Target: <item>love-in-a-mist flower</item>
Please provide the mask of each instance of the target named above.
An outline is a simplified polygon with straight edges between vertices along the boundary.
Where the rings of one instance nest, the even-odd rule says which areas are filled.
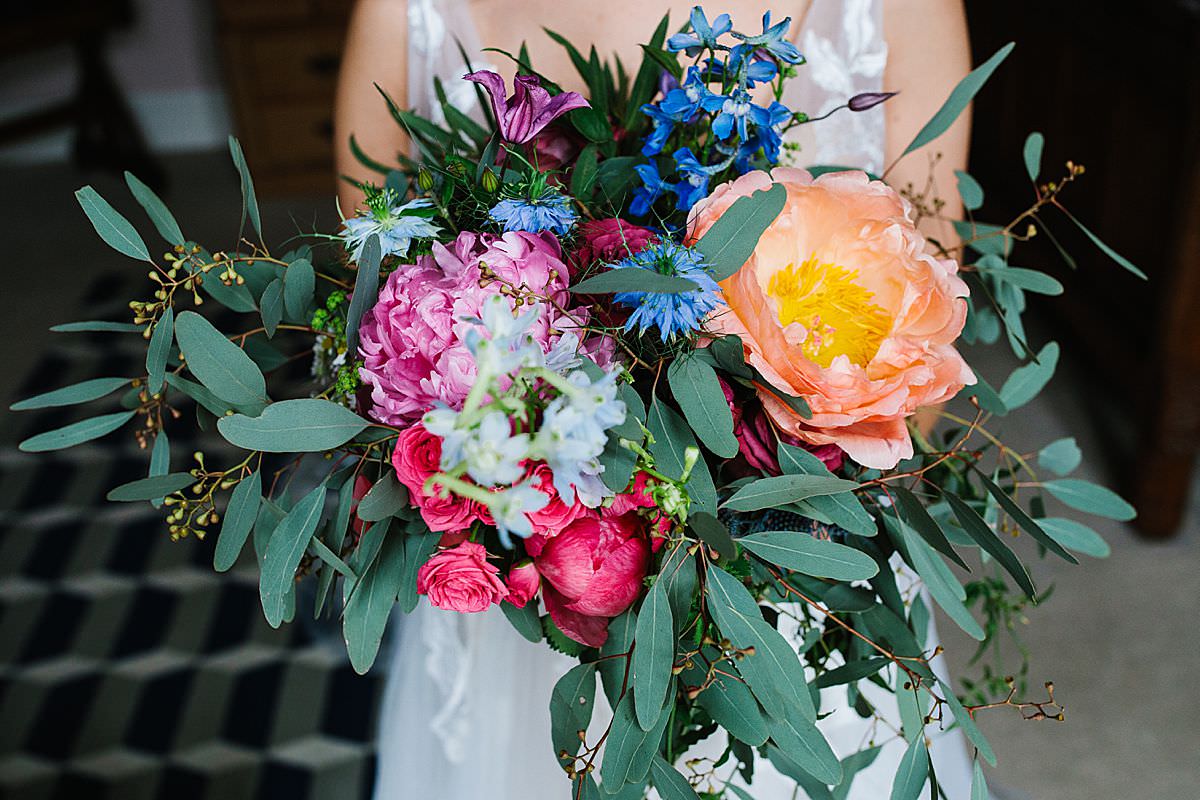
[[[571,198],[552,186],[547,185],[545,177],[539,172],[519,194],[502,199],[488,211],[490,219],[502,225],[505,232],[518,231],[533,233],[549,231],[559,236],[566,236],[579,217],[573,207]]]
[[[495,72],[484,70],[465,75],[464,79],[482,85],[488,94],[501,138],[510,144],[524,144],[531,140],[548,125],[560,116],[573,109],[587,107],[589,103],[577,92],[565,92],[552,96],[540,84],[540,79],[534,75],[518,75],[514,77],[514,94],[506,99],[506,88],[503,78]]]
[[[365,202],[366,208],[354,216],[343,220],[342,238],[352,259],[358,261],[361,257],[367,240],[373,235],[378,237],[382,256],[405,256],[414,240],[435,237],[441,229],[431,222],[432,202],[425,198],[419,198],[400,205],[398,193],[391,189],[378,189],[368,188]]]
[[[674,293],[654,292],[622,292],[614,295],[614,303],[635,309],[625,325],[626,330],[637,328],[643,332],[657,328],[664,343],[674,335],[688,335],[699,330],[703,319],[720,304],[720,289],[708,271],[708,267],[696,251],[673,243],[667,242],[653,245],[611,266],[615,268],[635,268],[657,273],[685,278],[697,284],[698,289]]]
[[[667,49],[672,52],[684,51],[689,57],[694,57],[705,49],[715,49],[718,45],[718,39],[732,30],[732,22],[729,14],[721,14],[710,24],[701,6],[694,6],[690,14],[690,26],[693,33],[681,33],[673,35],[667,40]]]

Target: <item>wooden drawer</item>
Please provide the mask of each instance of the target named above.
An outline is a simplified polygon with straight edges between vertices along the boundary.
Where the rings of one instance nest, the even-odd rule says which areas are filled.
[[[216,5],[222,22],[262,24],[271,22],[292,21],[303,19],[311,13],[313,4],[317,0],[217,0]],[[324,4],[330,0],[321,0]]]
[[[263,104],[251,120],[247,120],[252,130],[253,152],[247,155],[253,158],[250,166],[268,170],[307,165],[321,165],[331,168],[331,155],[333,148],[332,107],[327,102]]]
[[[246,74],[241,77],[248,82],[249,92],[258,100],[297,99],[320,99],[330,102],[334,95],[345,34],[341,27],[306,27],[296,29],[267,32],[242,39],[248,49]]]

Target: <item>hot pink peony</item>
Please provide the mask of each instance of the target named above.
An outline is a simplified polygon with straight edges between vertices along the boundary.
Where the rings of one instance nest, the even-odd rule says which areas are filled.
[[[579,268],[587,268],[596,263],[612,263],[637,253],[659,240],[658,235],[654,232],[621,219],[612,218],[586,221],[579,226],[576,246],[570,257],[571,262]]]
[[[409,490],[411,502],[417,507],[431,531],[456,532],[466,529],[476,520],[488,521],[490,517],[485,506],[450,492],[444,498],[437,489],[427,493],[424,486],[428,478],[440,471],[441,438],[427,431],[419,422],[401,432],[392,456],[392,461],[398,480]]]
[[[934,257],[913,223],[910,204],[889,187],[858,172],[829,173],[814,179],[803,169],[778,168],[770,172],[751,172],[720,186],[693,208],[689,221],[688,240],[697,241],[736,200],[777,183],[787,187],[786,205],[738,272],[720,283],[726,305],[715,311],[706,324],[714,333],[740,335],[748,361],[766,378],[758,393],[768,413],[782,431],[813,445],[836,444],[858,464],[887,470],[914,452],[905,422],[919,407],[945,402],[975,378],[953,345],[965,324],[967,288],[953,261]],[[779,393],[805,398],[814,414],[805,420],[777,397]]]
[[[540,585],[540,576],[535,565],[530,561],[525,561],[510,568],[506,581],[509,594],[506,599],[514,606],[522,608],[537,595]]]
[[[432,605],[439,608],[465,613],[481,612],[504,599],[509,591],[499,577],[499,569],[488,562],[486,549],[482,545],[472,542],[463,542],[455,547],[435,553],[417,572],[417,593],[427,595]]]
[[[593,647],[601,646],[607,638],[608,620],[624,611],[639,597],[650,564],[651,548],[642,526],[623,515],[615,520],[603,520],[593,516],[581,517],[547,542],[534,562],[543,580],[543,598],[548,612],[558,627],[571,638]]]
[[[419,257],[416,263],[398,266],[383,285],[376,305],[364,315],[360,329],[359,355],[365,362],[359,373],[370,389],[370,417],[394,426],[409,424],[438,403],[460,408],[475,378],[474,363],[461,338],[472,323],[463,321],[463,317],[478,317],[485,299],[500,292],[501,284],[482,275],[484,267],[504,282],[549,296],[564,307],[571,301],[566,289],[568,276],[557,240],[551,235],[513,232],[497,235],[462,232],[449,249],[435,242],[432,255]],[[568,316],[547,303],[531,333],[546,350],[557,340],[559,333],[588,321],[586,309],[573,309]]]

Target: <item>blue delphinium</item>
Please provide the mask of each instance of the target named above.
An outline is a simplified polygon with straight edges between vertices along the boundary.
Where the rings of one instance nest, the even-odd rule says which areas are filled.
[[[701,163],[690,148],[682,147],[675,151],[673,155],[678,172],[682,179],[675,187],[678,198],[677,208],[682,211],[689,211],[701,199],[707,196],[711,177],[728,166],[728,162],[706,167]]]
[[[754,105],[748,92],[742,88],[734,88],[730,95],[724,96],[715,94],[705,99],[704,104],[705,110],[717,113],[712,122],[713,133],[722,140],[728,139],[735,129],[742,140],[749,137],[748,126],[752,115],[758,107]]]
[[[342,237],[353,261],[361,259],[366,242],[373,235],[378,236],[382,256],[406,256],[413,240],[434,237],[441,231],[430,219],[432,215],[432,201],[425,198],[418,198],[403,204],[398,203],[399,197],[395,190],[366,187],[366,209],[343,221]]]
[[[764,50],[783,62],[791,64],[800,64],[804,59],[795,45],[785,39],[786,34],[791,21],[789,16],[781,22],[771,26],[771,12],[767,11],[763,17],[763,31],[760,35],[750,36],[734,32],[732,35],[744,43],[738,47],[746,47],[751,51],[759,49]]]
[[[672,52],[684,51],[689,57],[694,57],[704,49],[715,49],[719,38],[732,30],[732,22],[729,14],[721,14],[710,25],[704,12],[699,5],[691,10],[690,21],[693,34],[681,33],[673,35],[667,40],[667,49]]]
[[[675,190],[675,185],[663,180],[656,165],[652,162],[647,164],[638,165],[634,167],[636,174],[641,178],[643,185],[635,190],[630,206],[630,214],[634,216],[645,216],[656,201],[666,193]]]
[[[560,236],[567,234],[578,219],[578,215],[572,206],[571,198],[552,188],[543,184],[532,186],[525,196],[510,197],[503,199],[490,209],[489,216],[494,222],[501,223],[505,232],[520,231],[535,233],[548,231]]]
[[[639,329],[642,333],[656,327],[664,343],[675,335],[686,336],[699,330],[702,320],[720,304],[720,289],[697,251],[669,242],[653,245],[611,266],[615,268],[635,268],[657,273],[685,278],[697,284],[699,289],[677,293],[645,292],[622,292],[614,295],[614,303],[635,309],[625,325],[626,330]]]
[[[714,94],[708,89],[706,80],[698,67],[692,66],[687,69],[686,77],[683,84],[666,93],[659,104],[659,108],[661,112],[677,121],[686,122],[699,112],[705,98]]]
[[[641,153],[647,157],[651,157],[662,152],[667,140],[674,129],[676,123],[680,121],[676,116],[664,112],[658,104],[645,104],[640,108],[641,112],[650,118],[653,126],[651,132],[644,141]]]

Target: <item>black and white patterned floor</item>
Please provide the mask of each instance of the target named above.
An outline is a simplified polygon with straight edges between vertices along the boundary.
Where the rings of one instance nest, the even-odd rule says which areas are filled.
[[[119,800],[265,798],[356,800],[369,797],[373,778],[375,714],[381,682],[377,675],[355,676],[335,631],[304,620],[275,631],[261,617],[253,555],[224,575],[211,570],[213,540],[170,542],[161,515],[146,504],[108,504],[106,490],[145,474],[148,454],[137,449],[127,431],[72,450],[40,455],[18,453],[14,444],[27,436],[99,412],[60,408],[17,415],[4,410],[4,442],[0,452],[0,798]],[[96,375],[133,375],[141,370],[142,342],[129,334],[64,334],[15,396],[24,397]],[[173,463],[183,465],[195,447],[183,439],[184,423],[173,427]],[[114,295],[111,285],[98,284],[85,305],[94,319]],[[119,308],[104,318],[122,319]]]

